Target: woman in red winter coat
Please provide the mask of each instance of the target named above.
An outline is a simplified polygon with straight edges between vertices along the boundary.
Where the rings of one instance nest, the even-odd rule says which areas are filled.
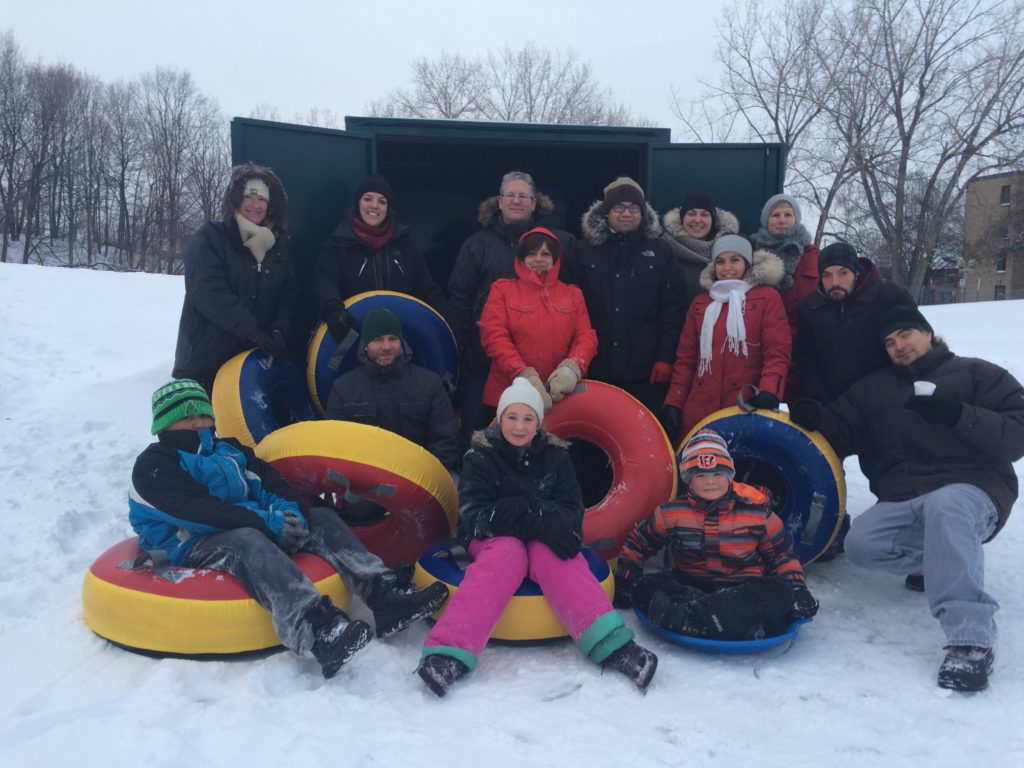
[[[516,248],[514,263],[516,279],[499,279],[493,283],[479,320],[481,343],[491,362],[490,372],[484,387],[483,403],[494,408],[501,394],[517,375],[526,378],[541,394],[546,410],[555,401],[572,392],[585,373],[597,349],[597,335],[592,327],[581,290],[558,279],[562,253],[561,241],[551,232],[541,226],[523,233]]]
[[[674,445],[700,421],[716,411],[736,404],[743,386],[754,385],[761,391],[748,402],[759,408],[777,408],[783,393],[790,364],[792,340],[784,306],[777,287],[784,274],[783,262],[773,254],[763,251],[753,254],[750,242],[738,235],[725,235],[716,240],[712,249],[712,261],[701,275],[700,283],[708,292],[696,298],[688,310],[677,349],[677,355],[664,408],[664,417]]]

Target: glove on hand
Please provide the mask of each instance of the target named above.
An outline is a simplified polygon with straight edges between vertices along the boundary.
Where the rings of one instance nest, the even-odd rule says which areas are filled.
[[[574,361],[567,359],[560,362],[557,367],[547,379],[551,400],[558,403],[566,394],[571,394],[579,382],[582,374],[580,367]]]
[[[579,554],[582,544],[581,536],[575,529],[575,525],[567,517],[554,517],[549,519],[545,519],[534,537],[549,547],[555,555],[564,560],[568,560]]]
[[[666,384],[670,382],[672,373],[672,365],[667,362],[655,362],[651,370],[649,384]]]
[[[799,401],[789,407],[790,420],[800,426],[812,431],[816,430],[820,424],[824,413],[824,406],[817,401],[808,399]]]
[[[680,408],[670,405],[664,405],[662,409],[662,420],[671,443],[674,447],[680,436],[682,415]]]
[[[298,516],[290,512],[286,512],[284,516],[284,525],[280,537],[279,544],[284,551],[289,554],[293,554],[302,548],[306,543],[310,537],[310,533],[303,520]]]
[[[615,572],[614,581],[615,589],[613,603],[615,608],[626,609],[632,607],[632,593],[637,584],[643,576],[643,569],[635,563],[623,560],[620,556]]]
[[[326,317],[325,321],[328,327],[328,331],[335,344],[340,344],[347,335],[349,331],[357,329],[357,322],[355,318],[347,308],[340,304]]]
[[[495,503],[490,515],[489,528],[492,536],[513,536],[522,539],[523,517],[530,514],[529,501],[523,496],[512,496],[498,499]]]
[[[756,409],[774,410],[778,410],[780,402],[779,398],[773,393],[765,391],[760,391],[747,402]]]
[[[526,379],[537,390],[541,397],[543,403],[545,414],[552,408],[552,397],[545,388],[535,368],[526,368],[517,375]],[[544,414],[537,414],[542,417]]]
[[[284,334],[278,330],[274,330],[269,334],[262,331],[256,331],[249,339],[266,355],[273,358],[285,358],[288,352],[287,347],[287,343]]]
[[[805,618],[812,618],[818,611],[819,605],[818,601],[814,598],[804,583],[795,583],[792,588],[793,594],[793,609],[792,613],[793,617],[798,619]]]
[[[962,413],[963,403],[955,397],[950,395],[936,393],[930,396],[922,395],[916,395],[909,397],[905,404],[906,409],[919,413],[926,421],[936,424],[954,427],[959,420]]]

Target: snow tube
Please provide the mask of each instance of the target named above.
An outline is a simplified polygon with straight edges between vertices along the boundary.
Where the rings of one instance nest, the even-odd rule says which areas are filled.
[[[811,621],[811,619],[799,619],[792,622],[782,634],[755,640],[740,640],[734,641],[699,638],[676,633],[655,625],[638,609],[634,607],[634,613],[645,628],[671,643],[702,652],[735,655],[756,653],[783,646],[784,651],[796,638],[800,626]]]
[[[435,457],[423,448],[396,434],[383,429],[351,422],[329,420],[302,422],[279,429],[261,441],[256,450],[258,456],[271,464],[292,485],[304,493],[315,495],[325,493],[342,495],[347,489],[382,506],[389,512],[382,522],[353,526],[353,530],[370,551],[378,555],[390,568],[402,563],[413,563],[429,547],[451,536],[458,518],[458,499],[452,476]]]
[[[584,542],[607,559],[616,557],[627,535],[637,523],[676,494],[678,474],[672,447],[658,421],[648,409],[622,389],[598,381],[584,380],[573,393],[555,404],[544,420],[544,429],[566,440],[579,439],[595,444],[604,453],[611,465],[612,479],[608,492],[598,503],[587,508],[583,522]]]
[[[373,309],[384,308],[394,312],[401,322],[404,337],[412,352],[412,362],[439,374],[450,392],[456,388],[458,373],[458,352],[453,333],[442,316],[427,304],[409,295],[388,291],[374,291],[358,294],[346,300],[345,305],[361,325],[364,318]],[[340,361],[331,361],[338,346],[327,332],[326,324],[320,323],[314,333],[307,353],[306,382],[314,408],[322,416],[326,415],[325,411],[333,382],[341,375],[357,366],[358,341],[349,348]]]
[[[292,360],[269,363],[266,355],[256,348],[237,355],[222,365],[218,372],[213,386],[212,399],[218,436],[232,437],[252,448],[268,434],[284,425],[316,418],[298,368]]]
[[[533,581],[527,578],[523,582],[503,612],[491,636],[493,640],[516,642],[526,642],[556,639],[568,634],[544,597],[540,587]],[[453,538],[430,548],[417,562],[412,581],[422,589],[437,581],[444,583],[448,588],[450,597],[456,592],[464,576],[468,558],[457,558],[452,549],[456,543]],[[606,561],[594,550],[585,547],[582,552],[592,572],[610,600],[614,593],[614,578]],[[436,620],[442,615],[448,603],[432,616]]]
[[[709,427],[720,433],[727,442],[736,467],[736,480],[769,487],[777,505],[775,509],[792,537],[795,552],[803,564],[810,563],[826,551],[840,529],[846,502],[845,479],[840,461],[824,437],[818,432],[808,432],[790,421],[788,413],[760,410],[748,413],[736,406],[714,413],[696,425],[683,442],[701,428]]]
[[[187,656],[227,655],[261,650],[281,645],[268,612],[251,597],[238,579],[222,571],[169,567],[175,581],[157,576],[150,565],[132,567],[139,553],[137,537],[132,537],[110,548],[95,561],[85,575],[82,592],[84,620],[89,628],[98,635],[126,649],[162,655]],[[343,609],[348,606],[350,594],[337,572],[317,556],[301,552],[292,559],[321,593],[330,595],[334,604]]]

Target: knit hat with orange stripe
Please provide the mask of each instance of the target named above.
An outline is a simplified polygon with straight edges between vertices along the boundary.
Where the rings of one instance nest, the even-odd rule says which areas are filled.
[[[692,477],[700,474],[713,473],[725,473],[731,482],[735,475],[735,467],[725,440],[714,430],[705,428],[693,435],[686,443],[680,456],[680,477],[687,485]]]

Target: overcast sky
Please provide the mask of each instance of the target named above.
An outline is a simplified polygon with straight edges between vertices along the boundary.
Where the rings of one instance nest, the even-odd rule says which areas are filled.
[[[432,0],[352,3],[345,0],[296,0],[292,2],[192,0],[158,3],[145,0],[0,0],[0,31],[11,30],[27,61],[66,62],[103,80],[132,79],[159,66],[188,69],[202,92],[215,99],[226,116],[248,116],[259,103],[277,106],[284,121],[313,107],[329,108],[340,116],[365,114],[368,102],[409,81],[409,61],[420,55],[432,56],[445,50],[470,56],[507,45],[515,48],[530,40],[551,49],[572,47],[591,64],[600,83],[612,89],[615,99],[663,127],[678,127],[669,107],[669,86],[699,91],[698,79],[715,80],[718,67],[714,59],[715,20],[725,5],[694,0],[656,0],[628,3],[599,0]]]

